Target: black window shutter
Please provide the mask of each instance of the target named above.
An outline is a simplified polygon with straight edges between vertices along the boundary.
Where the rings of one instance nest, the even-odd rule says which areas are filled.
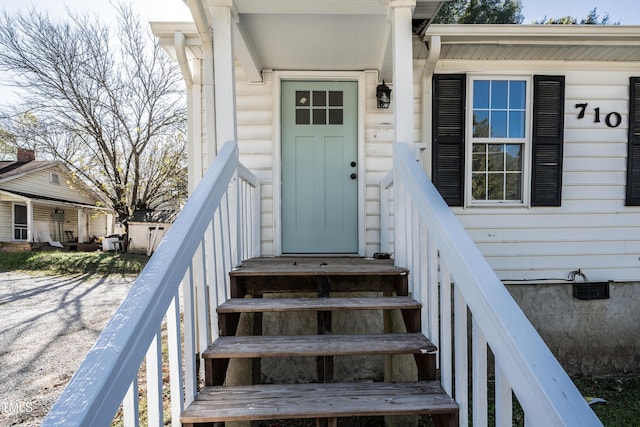
[[[630,84],[629,121],[628,150],[627,169],[626,199],[626,206],[640,206],[640,77],[630,77]]]
[[[564,123],[564,92],[565,80],[564,76],[534,76],[534,82],[532,156],[531,193],[531,206],[561,206]]]
[[[464,139],[465,129],[465,89],[466,75],[456,74],[454,75],[433,75],[433,132],[432,181],[449,206],[462,206],[464,198],[464,157],[465,143]]]

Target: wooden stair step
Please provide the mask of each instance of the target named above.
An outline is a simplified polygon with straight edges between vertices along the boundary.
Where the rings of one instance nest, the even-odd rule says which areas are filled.
[[[425,355],[435,354],[437,350],[436,346],[421,333],[402,333],[398,334],[337,335],[266,336],[239,336],[219,337],[202,355],[203,359],[224,358],[247,358],[303,356],[354,355],[414,354]]]
[[[398,295],[408,295],[407,278],[408,270],[394,266],[392,260],[375,260],[359,258],[350,258],[281,257],[277,258],[256,258],[243,261],[242,264],[229,273],[230,279],[231,297],[240,298],[248,294],[256,296],[272,292],[317,292],[322,295],[338,292],[394,292]]]
[[[410,297],[401,296],[397,297],[367,297],[349,298],[341,297],[319,298],[231,298],[216,308],[219,314],[238,313],[267,312],[310,311],[368,310],[387,310],[391,309],[414,310],[421,310],[421,304]]]
[[[255,258],[243,261],[241,265],[230,272],[230,277],[239,276],[315,276],[382,276],[405,275],[409,273],[407,269],[393,266],[393,260],[376,260],[360,258],[340,257],[330,257],[326,258],[318,257],[280,257],[276,258]]]
[[[266,385],[219,387],[206,387],[201,390],[196,399],[183,413],[181,420],[185,425],[212,422],[281,419],[326,418],[361,416],[406,415],[416,415],[429,414],[448,417],[447,425],[457,425],[458,406],[446,393],[437,381],[422,381],[411,383],[393,383],[369,382],[306,384]]]

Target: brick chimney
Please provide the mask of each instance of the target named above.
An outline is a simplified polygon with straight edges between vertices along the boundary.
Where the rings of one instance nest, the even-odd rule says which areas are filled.
[[[27,163],[35,160],[35,151],[33,150],[28,149],[18,148],[17,153],[17,161],[23,163]]]

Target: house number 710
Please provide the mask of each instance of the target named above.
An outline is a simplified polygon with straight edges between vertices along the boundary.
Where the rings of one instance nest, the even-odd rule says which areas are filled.
[[[605,117],[605,124],[609,127],[613,128],[617,127],[621,124],[622,118],[619,112],[609,112]],[[575,104],[575,108],[580,109],[580,111],[578,115],[578,119],[582,119],[585,115],[585,111],[589,103],[579,103]],[[595,116],[594,123],[600,123],[600,108],[596,107],[594,110]]]

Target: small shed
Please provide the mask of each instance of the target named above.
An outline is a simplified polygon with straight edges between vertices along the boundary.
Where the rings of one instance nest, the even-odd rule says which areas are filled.
[[[150,256],[155,250],[177,216],[179,210],[166,209],[156,210],[155,209],[137,210],[132,216],[129,222],[129,235],[128,252],[145,253]]]

